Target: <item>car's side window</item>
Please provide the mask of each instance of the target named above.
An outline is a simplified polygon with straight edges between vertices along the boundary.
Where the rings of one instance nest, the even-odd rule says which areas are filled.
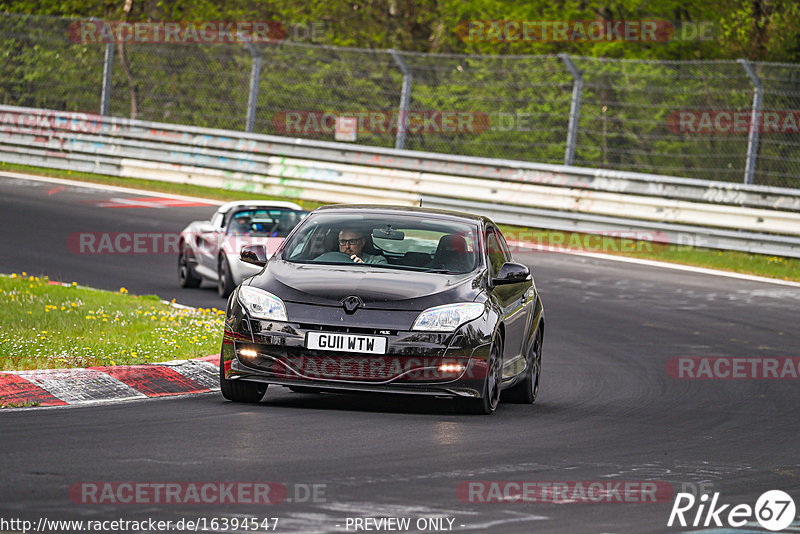
[[[495,229],[496,234],[500,245],[503,251],[505,257],[505,261],[508,262],[514,261],[512,255],[505,239],[503,235],[499,230]]]
[[[491,266],[493,276],[498,274],[502,266],[506,261],[504,253],[497,236],[493,230],[494,229],[488,229],[486,233],[486,243],[489,262]]]

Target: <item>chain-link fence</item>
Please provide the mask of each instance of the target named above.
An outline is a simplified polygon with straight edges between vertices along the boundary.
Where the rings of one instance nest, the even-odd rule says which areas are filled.
[[[337,139],[337,127],[360,144],[437,152],[574,165],[800,188],[800,65],[715,61],[648,61],[549,56],[486,56],[440,55],[328,47],[299,43],[162,44],[130,42],[124,45],[82,44],[69,39],[71,19],[0,14],[0,103],[68,111],[102,112],[103,100],[112,116],[325,140]],[[356,118],[356,128],[351,133],[336,117]]]

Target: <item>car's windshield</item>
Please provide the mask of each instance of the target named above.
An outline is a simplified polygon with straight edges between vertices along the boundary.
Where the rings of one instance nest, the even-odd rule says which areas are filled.
[[[380,214],[318,213],[310,216],[286,244],[282,256],[284,260],[297,263],[318,263],[358,265],[365,264],[388,268],[434,272],[463,273],[472,271],[479,265],[477,224],[433,217],[423,214]]]
[[[283,208],[259,208],[255,209],[238,210],[232,214],[229,220],[227,231],[229,235],[264,237],[286,237],[307,212]]]

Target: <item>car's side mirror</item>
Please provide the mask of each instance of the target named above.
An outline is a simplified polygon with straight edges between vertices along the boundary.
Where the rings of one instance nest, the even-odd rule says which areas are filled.
[[[257,244],[251,245],[243,246],[240,252],[240,260],[244,262],[252,264],[261,267],[265,266],[267,262],[267,253],[264,245]]]
[[[505,262],[502,266],[496,277],[492,281],[494,285],[499,285],[523,282],[530,276],[530,271],[528,267],[522,264],[511,262]]]
[[[204,222],[200,223],[198,228],[200,233],[210,233],[214,231],[214,226],[209,222]]]

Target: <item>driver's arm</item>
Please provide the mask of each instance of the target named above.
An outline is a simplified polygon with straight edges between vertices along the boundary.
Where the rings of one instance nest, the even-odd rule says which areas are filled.
[[[386,258],[382,255],[378,254],[374,255],[372,255],[365,260],[365,263],[370,264],[388,264],[388,262]]]

